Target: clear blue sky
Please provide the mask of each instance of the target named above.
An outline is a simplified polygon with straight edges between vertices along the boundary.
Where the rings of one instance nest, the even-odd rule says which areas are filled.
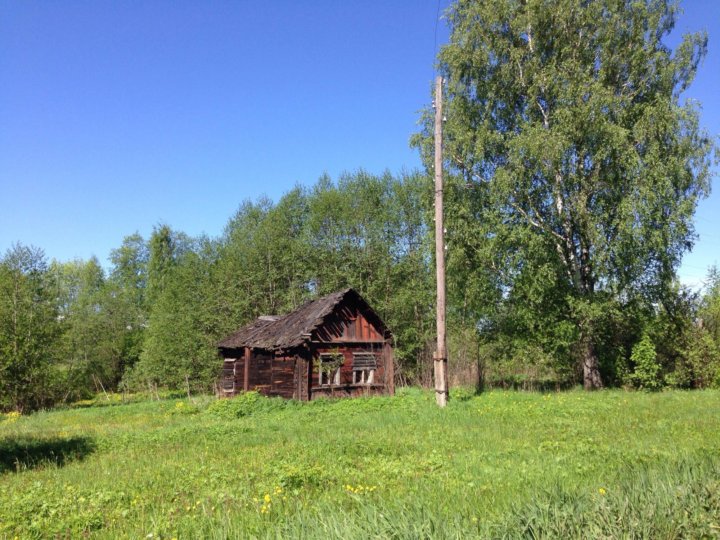
[[[224,2],[164,1],[138,2],[101,1],[35,2],[0,0],[0,253],[17,241],[42,247],[50,258],[65,260],[95,255],[106,265],[110,250],[120,245],[123,237],[136,231],[146,236],[161,222],[192,235],[218,235],[241,201],[265,194],[275,200],[296,184],[312,185],[324,171],[336,178],[342,171],[363,168],[373,172],[410,170],[421,166],[417,153],[407,143],[417,128],[418,112],[429,100],[435,49],[437,0]],[[678,31],[705,29],[710,33],[710,51],[688,96],[703,102],[703,124],[714,134],[720,133],[720,3],[715,0],[686,0]],[[720,193],[715,193],[699,207],[697,225],[700,239],[680,271],[685,282],[697,284],[720,255]],[[439,46],[448,36],[442,21],[437,36]]]

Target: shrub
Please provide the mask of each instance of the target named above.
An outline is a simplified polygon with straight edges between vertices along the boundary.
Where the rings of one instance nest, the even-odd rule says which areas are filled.
[[[450,392],[450,399],[459,402],[468,401],[473,398],[476,394],[476,389],[465,386],[457,386],[459,387],[452,388]]]
[[[657,360],[657,356],[654,344],[648,335],[644,334],[641,340],[632,347],[631,360],[635,367],[631,377],[632,381],[636,387],[647,390],[657,390],[661,388],[662,384],[660,376],[661,367]]]
[[[11,423],[15,422],[21,417],[21,413],[17,411],[12,411],[4,414],[0,413],[0,422],[5,421],[9,423]]]
[[[249,391],[232,398],[226,399],[219,399],[211,404],[207,409],[207,412],[215,416],[225,419],[233,419],[282,409],[286,407],[288,402],[281,398],[269,398],[262,395],[256,391]]]
[[[720,348],[711,335],[705,328],[697,328],[693,334],[693,338],[687,351],[687,362],[692,375],[693,386],[697,388],[717,387],[720,382]]]

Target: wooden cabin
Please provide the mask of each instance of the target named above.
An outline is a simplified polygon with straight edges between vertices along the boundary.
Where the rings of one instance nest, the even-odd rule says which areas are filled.
[[[221,341],[218,345],[224,363],[220,389],[221,395],[232,396],[244,391],[255,390],[269,396],[278,396],[306,401],[321,397],[348,397],[394,393],[393,351],[391,343],[392,335],[380,318],[354,289],[346,289],[307,303],[285,316],[263,316]]]

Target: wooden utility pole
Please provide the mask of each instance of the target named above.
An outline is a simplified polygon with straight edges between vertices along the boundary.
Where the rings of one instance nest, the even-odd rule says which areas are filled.
[[[435,244],[436,266],[437,300],[437,313],[436,317],[437,331],[437,346],[434,358],[434,370],[436,401],[439,407],[443,407],[447,404],[448,394],[447,369],[446,334],[445,268],[445,252],[443,214],[442,135],[443,114],[442,109],[442,89],[443,79],[439,75],[436,79],[435,100],[435,127],[434,131],[435,145]]]

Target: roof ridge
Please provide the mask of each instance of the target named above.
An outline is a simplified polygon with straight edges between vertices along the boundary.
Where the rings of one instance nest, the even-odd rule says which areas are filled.
[[[361,299],[363,298],[351,287],[347,287],[313,300],[309,300],[294,310],[275,319],[270,316],[261,316],[238,330],[218,343],[220,348],[237,348],[246,346],[265,349],[288,348],[298,346],[307,341],[309,335],[322,324],[327,316],[332,313],[340,302],[352,291]]]

